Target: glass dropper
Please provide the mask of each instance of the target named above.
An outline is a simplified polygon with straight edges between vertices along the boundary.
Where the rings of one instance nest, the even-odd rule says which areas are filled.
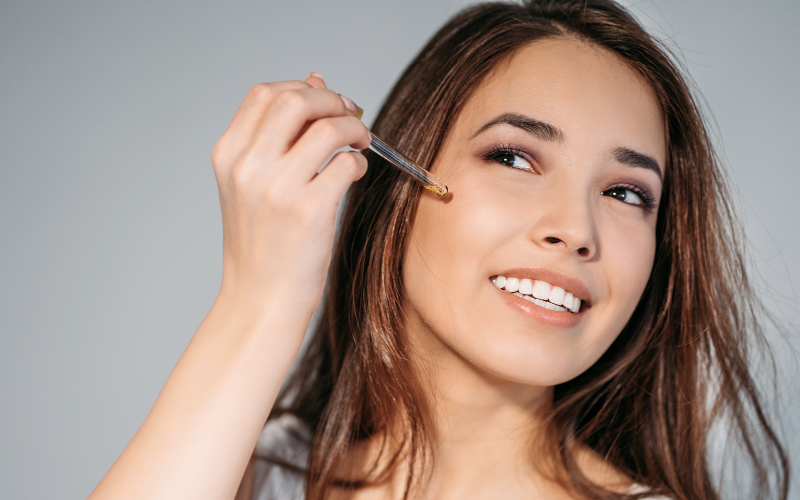
[[[418,181],[427,189],[444,198],[449,192],[448,187],[427,171],[396,150],[374,134],[372,132],[372,139],[368,148]],[[354,116],[360,119],[363,115],[363,109],[357,106],[357,111]]]

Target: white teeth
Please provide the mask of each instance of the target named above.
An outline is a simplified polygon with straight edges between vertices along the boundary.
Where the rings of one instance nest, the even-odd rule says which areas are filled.
[[[550,292],[549,298],[548,300],[552,303],[558,305],[562,305],[564,300],[565,294],[565,289],[555,286],[554,286]]]
[[[549,310],[566,312],[568,310],[562,307],[540,299],[536,299],[532,297],[526,296],[522,297],[529,301],[534,303],[539,306],[540,306]]]
[[[550,295],[550,286],[548,283],[541,281],[537,281],[533,287],[531,295],[538,299],[544,300],[548,300]]]
[[[566,292],[562,304],[564,308],[571,309],[572,307],[574,298],[572,294],[568,292]]]
[[[582,301],[560,287],[552,286],[544,281],[527,279],[521,279],[499,275],[491,281],[496,286],[548,310],[577,313],[581,309]]]

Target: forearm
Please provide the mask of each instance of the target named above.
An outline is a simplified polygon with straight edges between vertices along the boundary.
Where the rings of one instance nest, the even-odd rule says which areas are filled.
[[[223,279],[219,296],[174,369],[145,422],[91,496],[91,500],[146,499],[233,499],[262,427],[301,344],[312,313],[320,302],[330,261],[337,207],[347,188],[365,173],[368,161],[359,152],[339,152],[319,171],[332,152],[347,145],[362,149],[370,143],[370,133],[354,114],[358,109],[352,101],[324,88],[324,81],[310,74],[308,82],[289,81],[255,85],[248,93],[229,126],[212,151],[212,162],[218,183],[223,224]]]
[[[275,303],[245,304],[219,297],[178,362],[143,425],[91,496],[90,500],[134,498],[171,498],[214,499],[233,498],[260,431],[301,343],[308,321],[307,317],[293,317]]]

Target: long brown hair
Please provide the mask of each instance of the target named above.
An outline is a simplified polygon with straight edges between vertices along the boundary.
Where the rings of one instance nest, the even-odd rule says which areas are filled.
[[[372,130],[422,165],[431,165],[460,109],[486,76],[519,48],[543,38],[573,38],[610,51],[622,58],[651,85],[660,101],[668,137],[668,160],[657,226],[657,248],[652,275],[638,306],[626,327],[601,359],[582,375],[555,388],[552,407],[546,417],[546,440],[537,444],[552,460],[551,476],[576,494],[588,498],[639,498],[610,492],[585,477],[576,461],[578,446],[589,446],[631,479],[677,500],[716,499],[721,497],[709,466],[709,435],[714,425],[722,421],[750,458],[753,492],[749,498],[788,498],[788,458],[768,420],[748,364],[752,348],[766,345],[758,320],[759,306],[746,276],[739,228],[703,121],[688,86],[666,48],[650,36],[623,8],[609,0],[530,0],[523,3],[485,3],[465,9],[441,28],[404,72],[379,113]],[[432,457],[428,408],[403,330],[401,265],[421,191],[420,186],[369,152],[369,172],[348,191],[320,316],[309,346],[280,399],[283,405],[272,414],[291,411],[314,431],[305,475],[308,500],[323,500],[332,487],[354,487],[386,478],[402,457],[409,466],[405,493],[407,497]],[[384,463],[359,480],[343,476],[342,465],[352,444],[373,437],[384,438]],[[399,443],[386,441],[386,433],[399,418],[403,425]]]

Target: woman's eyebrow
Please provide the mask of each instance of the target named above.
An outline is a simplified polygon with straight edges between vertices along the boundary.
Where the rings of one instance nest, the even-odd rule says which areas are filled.
[[[507,124],[522,129],[537,138],[549,142],[564,142],[564,133],[553,125],[532,118],[527,116],[515,113],[505,113],[493,119],[485,124],[468,139],[473,138],[494,126],[501,124]]]
[[[659,180],[663,182],[663,176],[658,163],[655,159],[649,156],[624,147],[619,147],[614,149],[612,153],[615,160],[618,162],[628,166],[643,168],[651,170],[657,174],[659,178]]]
[[[470,140],[492,127],[501,124],[506,124],[523,130],[541,140],[560,143],[564,141],[564,133],[556,127],[548,123],[517,113],[505,113],[486,123],[470,136]],[[650,156],[624,147],[618,147],[613,150],[612,154],[614,159],[618,162],[628,166],[648,169],[656,173],[663,183],[663,176],[657,161]]]

